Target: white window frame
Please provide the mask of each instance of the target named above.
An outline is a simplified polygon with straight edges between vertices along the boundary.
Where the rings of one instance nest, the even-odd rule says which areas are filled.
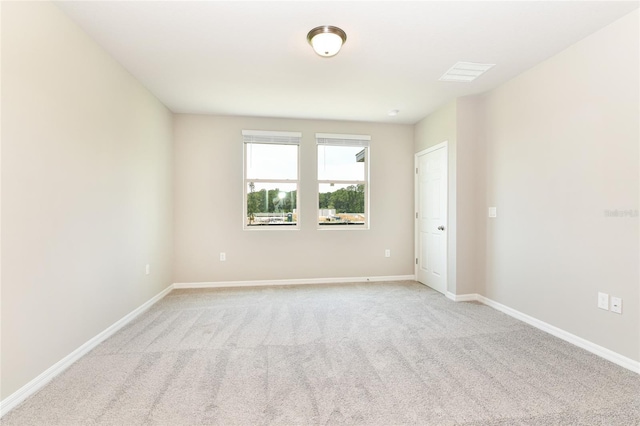
[[[315,221],[317,229],[322,230],[370,230],[370,145],[371,137],[368,135],[344,134],[322,133],[316,133],[316,215]],[[361,225],[321,225],[318,219],[318,215],[320,199],[320,184],[333,184],[364,185],[364,209],[365,223]],[[323,146],[337,146],[362,147],[365,151],[364,161],[365,165],[364,170],[364,181],[348,180],[322,180],[318,178],[318,147]]]
[[[301,222],[300,205],[300,144],[302,136],[302,132],[273,131],[255,130],[242,130],[243,142],[243,205],[242,209],[243,213],[243,230],[277,231],[299,230]],[[295,225],[279,226],[275,225],[255,226],[249,226],[247,223],[248,214],[247,209],[247,189],[250,182],[258,183],[289,184],[296,184],[296,215],[297,217]],[[247,179],[247,144],[297,145],[297,165],[296,169],[297,179]]]

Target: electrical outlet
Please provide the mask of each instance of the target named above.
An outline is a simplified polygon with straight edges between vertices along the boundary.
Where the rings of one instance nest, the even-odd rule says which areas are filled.
[[[615,313],[622,314],[622,299],[618,297],[611,297],[611,311]]]
[[[598,308],[605,310],[609,310],[609,296],[608,294],[599,292],[598,295]]]
[[[390,249],[386,249],[385,252],[385,257],[391,257],[391,251]]]
[[[150,274],[150,264],[146,264],[145,269],[145,274],[148,275]]]
[[[221,252],[219,257],[220,261],[226,261],[226,253],[222,252]]]
[[[489,207],[488,210],[488,217],[491,218],[496,218],[497,216],[497,208],[495,207]]]

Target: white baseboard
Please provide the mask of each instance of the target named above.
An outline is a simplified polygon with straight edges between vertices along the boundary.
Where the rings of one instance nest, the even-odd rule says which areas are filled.
[[[26,399],[41,389],[48,383],[82,357],[145,311],[161,299],[173,289],[172,285],[161,292],[113,324],[49,368],[12,394],[0,402],[0,418],[18,405]]]
[[[453,301],[457,302],[461,302],[478,301],[478,294],[467,294],[457,295],[447,291],[446,296],[448,298]]]
[[[303,285],[345,283],[374,282],[391,281],[415,281],[415,275],[401,275],[399,276],[384,276],[362,277],[321,278],[271,280],[232,281],[208,282],[178,283],[173,283],[173,288],[178,289],[209,288],[244,287],[265,286]]]
[[[640,362],[632,359],[580,337],[533,317],[516,310],[479,294],[475,294],[455,295],[448,292],[447,297],[452,300],[459,302],[468,301],[477,301],[493,308],[521,321],[581,348],[601,357],[633,372],[640,374]]]

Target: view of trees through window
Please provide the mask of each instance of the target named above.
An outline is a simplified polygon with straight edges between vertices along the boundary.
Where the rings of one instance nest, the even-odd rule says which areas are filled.
[[[267,227],[284,226],[295,227],[298,222],[297,206],[298,192],[298,163],[299,147],[298,143],[277,143],[272,139],[278,139],[279,135],[270,135],[266,131],[264,135],[257,135],[262,138],[260,142],[254,143],[245,142],[245,227]],[[269,136],[273,137],[268,142],[264,142]]]
[[[297,221],[297,190],[291,188],[291,184],[271,184],[267,185],[250,182],[247,186],[247,225],[252,226],[273,224],[286,225],[294,225]]]
[[[334,216],[343,215],[346,217],[351,213],[356,213],[352,219],[354,221],[358,221],[364,213],[365,199],[365,184],[358,184],[356,185],[348,185],[333,191],[319,192],[319,208],[321,212],[324,210],[335,210]],[[333,189],[331,184],[320,184],[320,191]]]
[[[368,148],[360,146],[354,146],[318,144],[318,206],[319,210],[318,221],[320,226],[337,225],[366,225],[366,220],[367,176],[366,161]]]

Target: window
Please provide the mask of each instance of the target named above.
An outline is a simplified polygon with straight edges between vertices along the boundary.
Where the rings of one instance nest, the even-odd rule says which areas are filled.
[[[244,229],[297,229],[299,220],[298,213],[299,147],[301,132],[280,132],[243,130],[242,134],[244,142]]]
[[[370,136],[360,135],[349,135],[321,134],[316,134],[318,167],[318,224],[322,229],[350,228],[368,229],[369,220],[368,215],[369,196],[368,183],[369,146]]]

